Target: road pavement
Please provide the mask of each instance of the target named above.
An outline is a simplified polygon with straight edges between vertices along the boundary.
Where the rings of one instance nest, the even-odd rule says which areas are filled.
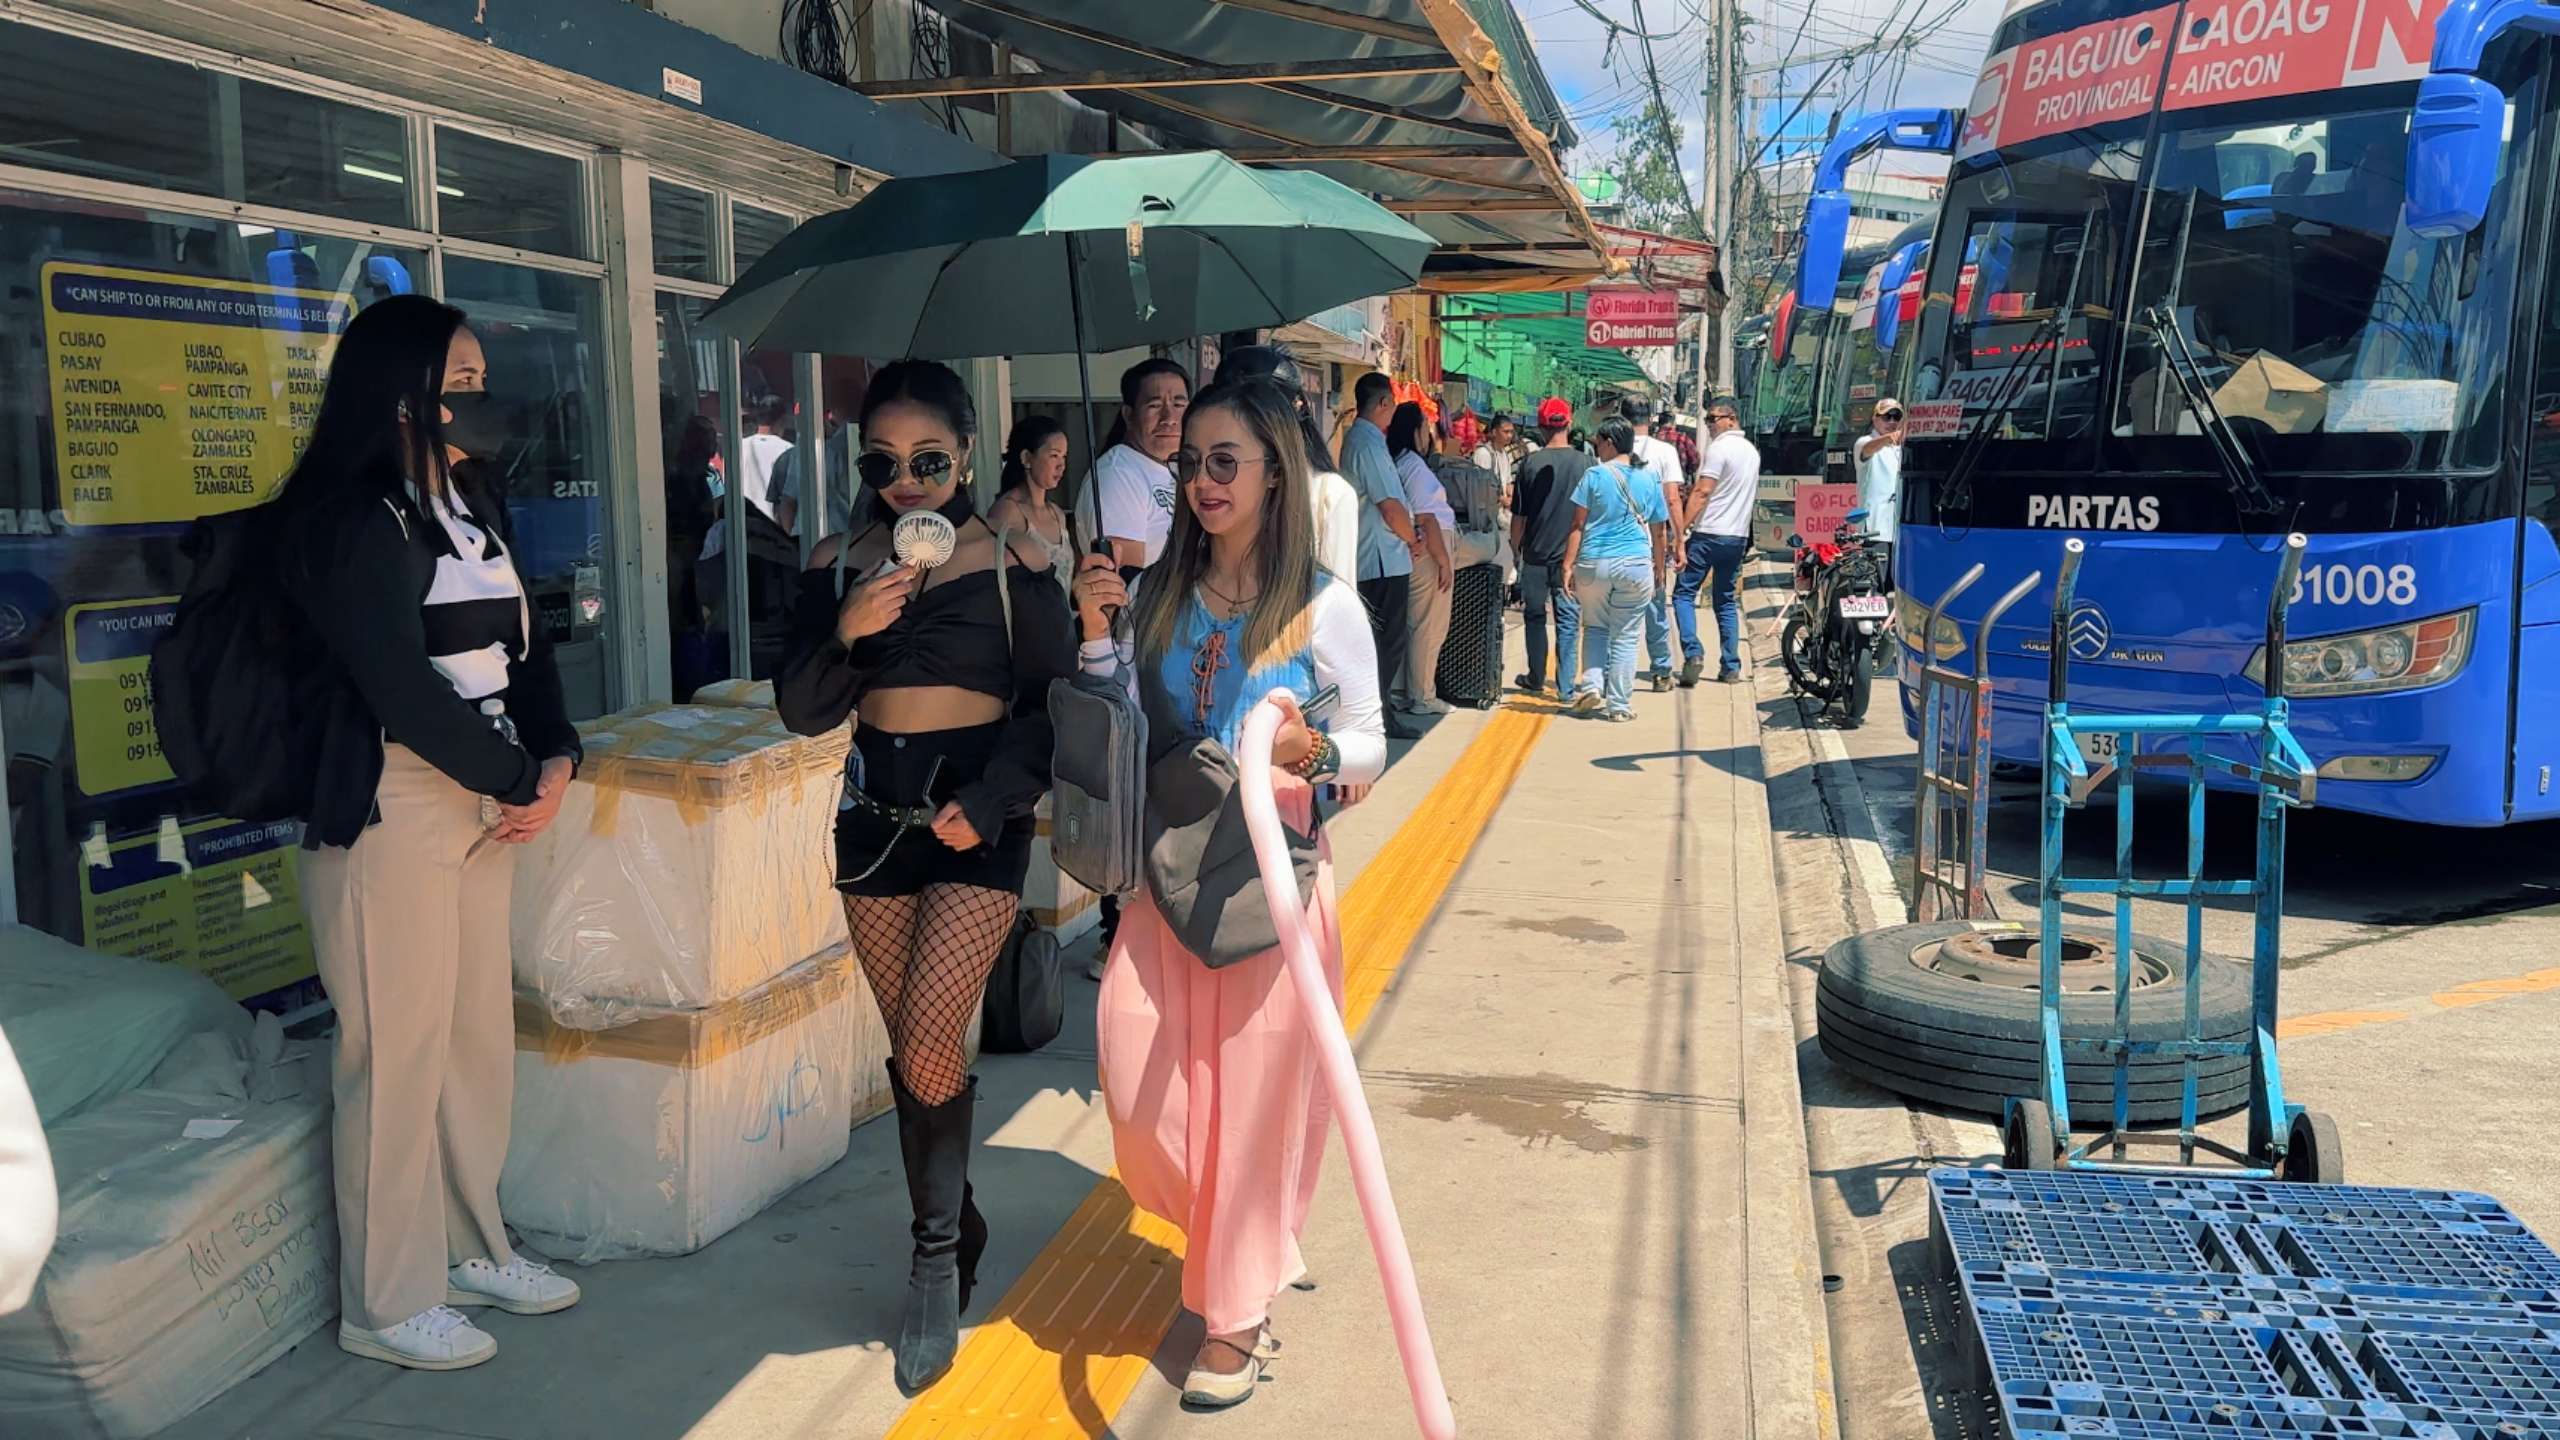
[[[2560,1173],[2536,1139],[2537,1122],[2560,1075],[2549,1040],[2560,1017],[2560,837],[2551,826],[2473,832],[2396,824],[2317,808],[2290,818],[2279,1047],[2289,1097],[2332,1114],[2340,1124],[2350,1182],[2477,1189],[2496,1195],[2545,1236],[2560,1235]],[[1933,1164],[1996,1161],[1999,1136],[1989,1119],[1911,1106],[1832,1067],[1812,1043],[1812,983],[1824,948],[1855,930],[1899,921],[1909,900],[1917,754],[1903,727],[1896,689],[1880,683],[1867,725],[1851,731],[1818,722],[1787,693],[1783,672],[1766,663],[1758,671],[1790,957],[1795,967],[1809,1138],[1827,1269],[1840,1277],[1829,1306],[1849,1440],[1951,1439],[1991,1434],[1985,1404],[1953,1389],[1964,1325],[1928,1257],[1925,1171]],[[2032,777],[1995,787],[1988,883],[2001,918],[2033,921],[2039,825]],[[2168,875],[2183,866],[2183,801],[2175,790],[2137,796],[2137,874]],[[2208,808],[2208,875],[2245,876],[2253,860],[2253,809],[2246,797],[2215,796]],[[2073,816],[2065,842],[2075,868],[2103,872],[2113,865],[2113,807]],[[1752,576],[1753,624],[1770,656],[1787,572],[1764,562]],[[2208,909],[2206,948],[2245,957],[2252,923],[2241,901]],[[2182,906],[2137,904],[2136,928],[2171,937],[2183,933]],[[2075,906],[2078,919],[2100,919],[2103,908]]]

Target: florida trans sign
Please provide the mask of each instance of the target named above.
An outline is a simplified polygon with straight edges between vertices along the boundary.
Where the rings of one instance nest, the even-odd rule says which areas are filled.
[[[1635,348],[1668,346],[1675,343],[1678,318],[1678,300],[1676,291],[1626,287],[1603,287],[1586,290],[1586,345],[1595,348]]]

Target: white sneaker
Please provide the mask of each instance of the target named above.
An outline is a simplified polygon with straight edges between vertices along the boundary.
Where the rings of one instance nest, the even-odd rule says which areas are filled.
[[[1433,715],[1447,715],[1453,713],[1453,708],[1450,703],[1434,698],[1415,700],[1407,707],[1410,713]]]
[[[1577,694],[1573,702],[1573,708],[1577,713],[1588,714],[1600,711],[1605,703],[1604,697],[1598,689],[1584,689]]]
[[[576,1283],[555,1273],[547,1266],[518,1257],[502,1268],[477,1258],[449,1271],[447,1304],[451,1306],[493,1306],[518,1315],[542,1315],[564,1310],[578,1303],[582,1293]]]
[[[348,1353],[406,1368],[429,1371],[449,1371],[473,1367],[493,1359],[497,1352],[496,1339],[472,1325],[466,1317],[448,1306],[436,1306],[386,1330],[365,1329],[342,1320],[339,1332],[339,1346]]]

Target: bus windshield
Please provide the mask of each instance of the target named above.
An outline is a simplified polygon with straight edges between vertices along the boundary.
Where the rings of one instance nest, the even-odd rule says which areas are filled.
[[[1963,431],[2006,401],[1994,438],[2045,441],[2044,458],[2104,470],[2204,472],[2213,468],[2190,387],[2207,396],[2270,474],[2483,468],[2495,462],[2497,410],[2514,288],[2516,188],[2503,177],[2521,165],[2515,100],[2491,218],[2471,237],[2421,240],[2400,223],[2412,85],[2392,84],[2165,113],[2055,134],[1958,163],[1921,318],[1912,400],[1962,402],[1938,408],[1941,430]]]

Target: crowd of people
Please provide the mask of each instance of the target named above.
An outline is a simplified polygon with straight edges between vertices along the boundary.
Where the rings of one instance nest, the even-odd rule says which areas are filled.
[[[1120,686],[1198,745],[1155,745],[1150,763],[1218,764],[1266,698],[1285,712],[1272,758],[1281,811],[1317,854],[1310,909],[1339,998],[1341,960],[1324,815],[1362,798],[1419,717],[1444,709],[1435,683],[1455,576],[1496,561],[1514,566],[1529,618],[1529,691],[1542,688],[1553,614],[1559,697],[1623,720],[1648,622],[1656,687],[1670,684],[1666,602],[1698,676],[1694,595],[1711,585],[1731,676],[1736,674],[1733,586],[1758,462],[1721,405],[1694,481],[1652,417],[1599,416],[1590,454],[1565,445],[1574,411],[1560,398],[1538,407],[1539,447],[1515,453],[1516,425],[1498,418],[1463,457],[1443,456],[1443,427],[1380,374],[1359,379],[1347,427],[1330,439],[1296,360],[1276,347],[1230,348],[1206,389],[1171,360],[1148,359],[1121,378],[1119,421],[1074,504],[1065,503],[1071,438],[1053,419],[1026,417],[1002,440],[1001,483],[982,505],[969,480],[982,435],[971,389],[945,364],[907,359],[877,370],[841,437],[859,493],[796,574],[774,700],[786,725],[809,736],[857,723],[830,850],[858,959],[891,1041],[887,1071],[912,1222],[894,1376],[912,1393],[950,1369],[990,1234],[970,1177],[977,1128],[968,1031],[1020,910],[1040,800],[1052,784],[1051,686],[1072,676]],[[536,1316],[578,1304],[579,1285],[512,1247],[499,1209],[515,1064],[508,920],[515,856],[550,825],[584,755],[514,559],[507,509],[484,482],[493,376],[464,313],[421,296],[369,305],[340,337],[311,438],[267,509],[280,600],[315,636],[312,703],[328,716],[301,869],[319,968],[336,1003],[334,1148],[344,1350],[406,1368],[452,1371],[492,1359],[499,1343],[462,1313],[480,1305]],[[1184,1230],[1183,1297],[1207,1324],[1184,1397],[1211,1409],[1248,1399],[1273,1353],[1272,1302],[1307,1276],[1301,1245],[1328,1123],[1312,1034],[1277,947],[1214,965],[1145,885],[1115,900],[1099,977],[1098,1069],[1120,1175],[1138,1203]],[[800,499],[772,413],[740,449],[754,514],[787,529]],[[926,514],[947,522],[954,544],[930,566],[897,552],[899,522]]]
[[[1696,608],[1702,589],[1713,607],[1721,650],[1715,680],[1724,684],[1741,679],[1739,588],[1761,463],[1731,400],[1712,401],[1706,414],[1711,438],[1690,475],[1673,440],[1669,413],[1605,415],[1582,440],[1570,402],[1552,397],[1537,407],[1538,447],[1515,460],[1509,494],[1528,667],[1513,683],[1523,693],[1547,694],[1552,621],[1555,698],[1574,711],[1631,720],[1639,650],[1647,667],[1640,675],[1656,692],[1694,687],[1704,676],[1705,652]],[[1673,668],[1673,622],[1682,661]]]

